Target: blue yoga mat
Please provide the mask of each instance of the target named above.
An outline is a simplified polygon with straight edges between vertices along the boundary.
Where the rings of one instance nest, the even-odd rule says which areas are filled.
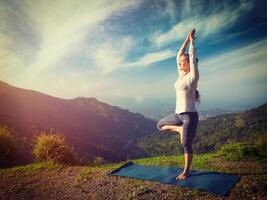
[[[164,167],[148,166],[136,164],[131,161],[127,163],[116,169],[108,174],[111,175],[134,178],[138,179],[156,181],[165,184],[169,184],[181,186],[191,188],[195,188],[205,190],[217,194],[225,196],[240,178],[240,176],[208,171],[197,171],[190,168],[190,173],[188,178],[184,180],[176,180],[176,176],[180,174],[183,170],[183,168],[175,167]]]

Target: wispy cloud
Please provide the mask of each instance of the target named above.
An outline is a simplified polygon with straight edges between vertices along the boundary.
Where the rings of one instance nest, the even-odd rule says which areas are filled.
[[[135,43],[136,43],[132,37],[126,36],[128,37],[120,38],[120,42],[116,41],[113,41],[110,39],[100,44],[94,45],[88,52],[88,56],[92,58],[96,67],[101,71],[104,76],[111,72],[117,70],[123,70],[133,68],[142,68],[147,67],[154,63],[168,59],[175,56],[176,52],[171,50],[163,50],[155,52],[148,52],[134,61],[127,61],[126,57],[127,57],[130,52],[133,48],[136,48]]]
[[[118,69],[125,68],[125,58],[132,47],[133,49],[134,42],[133,38],[129,36],[125,36],[127,37],[120,38],[119,41],[114,39],[110,38],[103,42],[99,44],[99,43],[93,45],[88,51],[88,56],[89,58],[90,56],[94,63],[95,67],[100,69],[101,72],[105,75],[113,71]]]
[[[163,0],[159,1],[155,1],[154,4],[151,4],[153,12],[153,20],[158,20],[164,18],[168,18],[168,21],[171,21],[169,22],[174,23],[176,21],[177,13],[178,13],[177,10],[178,9],[176,5],[175,0]]]
[[[0,33],[8,38],[9,43],[1,44],[1,54],[5,57],[5,61],[1,63],[7,67],[13,68],[14,67],[26,69],[24,76],[30,79],[41,74],[44,70],[58,66],[65,56],[84,47],[83,43],[97,25],[106,20],[115,13],[118,14],[127,10],[138,7],[141,1],[132,2],[124,0],[111,1],[107,0],[97,1],[71,1],[67,0],[57,1],[34,1],[27,0],[19,2],[15,1],[9,4],[4,4],[2,8]],[[16,33],[24,35],[34,34],[38,40],[35,44],[34,51],[31,51],[31,57],[26,62],[22,55],[28,52],[26,52],[30,42],[28,41],[24,41],[22,36],[17,38],[8,36],[16,26]],[[4,50],[10,48],[10,44],[15,44],[21,46],[22,51],[18,52]],[[15,18],[18,12],[24,20],[21,24],[10,20]],[[24,30],[25,25],[27,27],[31,26],[33,28]],[[7,52],[9,56],[4,56]],[[34,30],[34,33],[29,31]]]
[[[219,33],[220,31],[225,30],[230,27],[234,25],[237,20],[247,12],[252,9],[254,1],[242,1],[238,4],[234,6],[225,4],[222,2],[214,4],[208,6],[213,9],[208,15],[204,15],[206,7],[204,1],[200,3],[195,3],[191,1],[184,1],[183,6],[180,22],[175,25],[169,30],[166,32],[157,31],[153,36],[151,42],[159,46],[163,46],[168,44],[174,41],[180,40],[186,36],[187,32],[191,30],[194,26],[197,29],[198,35],[202,39],[203,39],[215,33]]]
[[[105,20],[111,15],[116,12],[119,12],[130,7],[137,6],[133,4],[128,2],[119,0],[121,1],[113,1],[111,5],[109,1],[93,1],[95,2],[83,1],[79,2],[73,1],[66,1],[68,2],[61,1],[57,5],[52,4],[50,8],[51,9],[52,17],[50,12],[44,11],[44,17],[37,17],[34,15],[41,15],[36,9],[32,9],[39,13],[34,13],[32,18],[40,20],[35,24],[41,24],[40,28],[42,35],[42,42],[41,49],[38,53],[36,61],[30,68],[30,70],[38,68],[38,69],[50,66],[54,62],[60,59],[65,55],[75,50],[86,39],[86,34],[90,34],[90,31],[98,24]],[[48,6],[44,6],[47,8]]]
[[[129,63],[126,64],[127,67],[145,67],[153,63],[165,60],[170,58],[174,56],[175,56],[176,52],[171,50],[165,50],[157,52],[149,53],[140,58],[139,60],[135,62]]]
[[[259,97],[263,98],[267,90],[266,81],[267,83],[267,69],[266,65],[267,59],[267,39],[259,41],[240,48],[233,49],[228,51],[224,53],[204,60],[199,62],[201,76],[200,81],[200,89],[202,92],[205,100],[212,100],[216,99],[220,104],[222,100],[231,102],[240,101],[246,102],[254,100],[259,98]]]

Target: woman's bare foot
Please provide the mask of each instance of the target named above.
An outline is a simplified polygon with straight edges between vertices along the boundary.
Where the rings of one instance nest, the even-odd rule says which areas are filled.
[[[175,180],[182,180],[186,179],[189,175],[189,172],[183,172],[175,178],[177,179]]]

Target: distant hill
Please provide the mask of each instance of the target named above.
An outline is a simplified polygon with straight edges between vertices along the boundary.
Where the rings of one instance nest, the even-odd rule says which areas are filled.
[[[15,87],[0,80],[0,124],[6,124],[14,129],[20,141],[21,148],[23,152],[21,156],[21,162],[31,162],[33,159],[31,153],[33,142],[33,138],[35,133],[41,130],[48,130],[53,129],[59,131],[66,137],[66,141],[72,146],[82,160],[88,162],[93,160],[96,156],[100,156],[109,161],[115,161],[124,160],[128,158],[135,158],[141,156],[146,156],[146,153],[136,145],[137,139],[145,135],[153,134],[156,130],[156,122],[143,116],[142,114],[130,112],[127,110],[101,102],[94,98],[77,97],[69,100],[55,97],[31,90]]]
[[[263,135],[267,135],[267,103],[258,107],[241,113],[237,113],[225,114],[214,117],[210,117],[205,120],[200,121],[198,128],[197,135],[194,141],[193,148],[195,153],[201,153],[210,152],[216,149],[224,143],[242,141],[255,141],[259,137]],[[139,139],[138,142],[139,147],[146,151],[150,155],[156,156],[163,155],[175,155],[183,153],[181,146],[179,142],[179,138],[178,134],[169,132],[170,133],[165,132],[160,134],[156,133],[148,136],[145,136]]]
[[[221,115],[216,117],[209,118],[201,122],[200,125],[198,135],[195,142],[196,143],[195,148],[199,153],[212,151],[222,144],[227,142],[246,141],[253,141],[257,138],[263,134],[267,133],[267,103],[256,108],[249,110],[245,112]]]
[[[204,120],[210,117],[215,117],[219,115],[234,113],[236,113],[236,111],[229,110],[225,109],[217,108],[213,108],[208,110],[199,111],[200,120]]]
[[[172,112],[174,112],[175,108],[174,106],[159,106],[163,108],[162,109],[158,109],[158,107],[153,109],[144,109],[142,110],[145,116],[149,118],[153,119],[157,121],[161,119],[166,116]],[[239,111],[233,110],[218,108],[210,108],[212,109],[204,110],[199,110],[199,118],[200,120],[204,120],[210,117],[214,117],[219,115],[226,114],[241,112],[243,111]]]

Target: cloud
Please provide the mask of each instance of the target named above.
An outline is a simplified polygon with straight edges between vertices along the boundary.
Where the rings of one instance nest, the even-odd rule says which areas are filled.
[[[197,37],[201,37],[203,39],[213,34],[218,33],[234,25],[237,20],[247,12],[252,9],[254,1],[241,1],[237,6],[220,4],[216,2],[217,5],[208,5],[212,9],[208,15],[204,12],[207,8],[204,2],[199,3],[195,4],[190,1],[184,1],[181,17],[181,21],[175,25],[169,30],[165,32],[158,31],[153,35],[151,40],[152,44],[156,44],[158,46],[163,46],[168,44],[174,41],[180,40],[185,37],[187,33],[194,27],[197,29]]]
[[[96,1],[88,3],[88,1],[83,1],[78,3],[78,6],[76,1],[72,1],[66,5],[66,2],[60,1],[59,5],[55,9],[54,4],[51,8],[52,12],[56,16],[46,16],[45,20],[41,22],[42,26],[38,29],[42,29],[43,41],[41,51],[38,52],[38,57],[37,62],[33,64],[32,68],[39,68],[43,67],[48,66],[53,62],[61,58],[68,53],[72,52],[75,48],[79,48],[80,44],[86,36],[97,24],[105,20],[114,13],[126,9],[134,5],[125,1],[114,1],[109,6],[109,1]],[[64,11],[60,17],[57,12],[62,10]],[[36,19],[41,19],[43,18],[36,17]],[[55,19],[59,19],[55,22],[54,21]]]
[[[89,57],[93,60],[95,67],[100,69],[102,73],[106,75],[112,71],[125,67],[125,58],[132,47],[133,49],[134,42],[133,38],[129,36],[125,36],[117,40],[110,38],[103,42],[99,44],[99,43],[93,45],[87,52],[88,57]]]
[[[255,101],[261,98],[266,100],[267,82],[267,69],[266,65],[267,59],[267,38],[242,47],[234,49],[213,57],[205,59],[199,62],[200,76],[201,76],[199,86],[205,100],[216,99],[220,102],[225,101],[225,102],[229,101],[233,102],[242,101],[242,102]]]
[[[177,7],[176,6],[175,2],[172,0],[165,0],[166,5],[165,10],[166,15],[169,16],[169,17],[172,22],[176,20]]]
[[[177,8],[176,4],[174,0],[162,0],[160,1],[154,1],[152,5],[151,3],[152,12],[153,10],[152,19],[156,21],[157,21],[161,19],[167,18],[168,19],[170,23],[172,23],[176,21],[177,13]]]
[[[176,55],[176,52],[175,52],[171,50],[161,50],[163,51],[149,53],[140,58],[139,59],[138,61],[130,63],[126,63],[126,67],[144,67],[156,62],[162,61],[170,58]]]
[[[241,47],[236,47],[232,49],[225,50],[225,53],[216,55],[212,57],[207,58],[202,61],[202,69],[206,71],[205,72],[209,73],[213,73],[215,71],[229,69],[239,69],[251,64],[261,63],[267,59],[266,57],[267,53],[266,46],[267,48],[267,39],[261,39],[263,40],[256,41],[245,46]]]
[[[135,46],[136,42],[131,36],[120,37],[119,41],[112,39],[111,38],[104,42],[96,44],[88,51],[88,55],[94,62],[95,68],[97,68],[101,71],[104,76],[116,70],[127,69],[139,67],[147,67],[152,64],[161,61],[168,59],[176,55],[177,52],[170,50],[163,50],[155,52],[149,52],[140,57],[134,61],[127,61],[126,57],[130,54],[130,51],[137,46]]]
[[[265,103],[267,98],[266,94],[267,88],[267,56],[267,39],[250,42],[249,44],[237,47],[234,47],[217,55],[208,57],[199,61],[200,79],[198,83],[198,90],[200,91],[201,99],[200,107],[205,106],[209,108],[212,106],[223,108],[231,104],[247,105]],[[175,96],[174,83],[178,76],[176,69],[173,69],[170,73],[159,77],[154,77],[151,79],[144,77],[139,81],[134,81],[133,83],[117,80],[116,83],[112,83],[114,88],[116,88],[115,95],[112,94],[112,89],[110,90],[110,94],[104,98],[108,100],[110,96],[114,97],[115,96],[119,97],[118,100],[122,97],[130,97],[135,100],[138,105],[147,105],[147,98],[158,100],[164,97],[164,104],[175,106]],[[103,85],[103,89],[109,87],[108,83]],[[121,96],[118,95],[117,87],[119,88]],[[148,103],[153,104],[154,100]]]
[[[9,37],[10,42],[0,46],[1,56],[5,57],[4,65],[12,68],[16,67],[20,72],[23,67],[24,74],[16,79],[34,79],[42,74],[46,70],[59,66],[63,59],[72,53],[86,48],[84,44],[87,38],[97,25],[108,19],[114,14],[118,14],[137,7],[140,5],[141,1],[132,2],[124,0],[111,1],[107,0],[97,1],[84,1],[86,0],[74,1],[65,0],[59,1],[35,1],[27,0],[18,2],[14,1],[2,5],[0,18],[1,24],[0,34]],[[20,46],[21,51],[16,51],[10,47],[10,44],[16,44],[16,47]],[[30,39],[37,38],[34,46],[30,44]],[[20,24],[15,22],[16,18],[23,19]],[[35,37],[29,38],[25,41],[25,35],[32,35]],[[18,38],[9,33],[16,32]],[[25,61],[25,54],[30,55]],[[10,49],[10,51],[6,51],[3,49]],[[5,56],[7,54],[10,56]]]

